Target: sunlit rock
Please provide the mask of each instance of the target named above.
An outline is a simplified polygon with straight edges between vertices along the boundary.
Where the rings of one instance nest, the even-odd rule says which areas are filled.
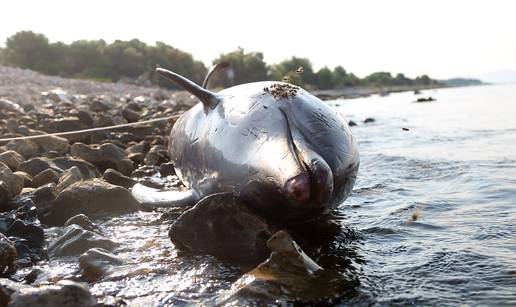
[[[54,258],[62,256],[66,256],[79,255],[92,248],[102,248],[108,250],[112,250],[118,246],[119,244],[97,233],[90,231],[84,229],[77,225],[73,224],[64,228],[63,234],[49,243],[48,252],[50,258]]]
[[[122,260],[104,249],[100,248],[94,248],[88,250],[79,257],[79,267],[83,270],[82,274],[87,280],[94,281],[107,274],[113,270],[117,266],[123,264]]]
[[[96,217],[107,216],[132,212],[142,209],[141,205],[136,201],[128,190],[122,187],[113,185],[98,179],[78,182],[61,191],[56,199],[48,222],[55,225],[62,225],[68,218],[81,213],[86,215],[91,218]]]

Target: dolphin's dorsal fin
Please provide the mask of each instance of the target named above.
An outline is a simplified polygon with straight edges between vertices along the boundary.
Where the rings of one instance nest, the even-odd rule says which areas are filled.
[[[208,89],[211,78],[215,72],[216,73],[218,71],[223,69],[227,69],[229,67],[229,63],[227,62],[219,62],[213,66],[207,74],[202,84],[202,86],[204,89]]]
[[[186,90],[198,98],[199,98],[205,107],[214,108],[218,103],[220,99],[216,94],[203,88],[192,81],[186,78],[171,71],[161,68],[156,68],[156,72],[160,75],[172,81]]]

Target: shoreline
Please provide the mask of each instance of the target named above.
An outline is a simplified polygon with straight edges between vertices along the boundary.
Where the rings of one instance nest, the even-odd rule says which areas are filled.
[[[390,95],[388,94],[410,91],[417,91],[433,89],[444,88],[450,88],[450,86],[436,85],[432,85],[430,86],[384,86],[378,87],[358,86],[348,87],[340,89],[322,90],[315,90],[309,91],[314,95],[323,101],[327,100],[344,99],[349,99],[356,98],[365,97],[377,94],[383,96]]]

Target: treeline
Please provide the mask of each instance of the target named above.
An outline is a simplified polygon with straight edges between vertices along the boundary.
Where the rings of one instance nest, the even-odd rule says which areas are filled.
[[[172,70],[200,83],[207,72],[206,66],[190,54],[159,41],[152,47],[136,39],[128,41],[117,40],[109,44],[102,40],[79,40],[67,45],[61,42],[52,43],[42,34],[38,34],[31,31],[21,31],[6,39],[5,48],[0,48],[0,64],[31,69],[45,74],[76,78],[84,78],[115,82],[123,78],[135,78],[147,75],[154,84],[160,81],[152,74],[156,65]],[[249,82],[265,80],[282,80],[286,78],[292,83],[310,89],[330,89],[351,86],[387,86],[410,85],[433,85],[439,82],[425,75],[411,79],[400,73],[394,76],[387,72],[377,72],[360,79],[340,66],[331,69],[324,67],[315,72],[309,59],[294,57],[276,64],[269,65],[264,61],[262,52],[246,52],[241,48],[232,52],[220,55],[213,63],[224,61],[229,63],[233,74],[218,74],[211,84],[223,87]],[[160,85],[172,86],[169,82],[160,82]]]

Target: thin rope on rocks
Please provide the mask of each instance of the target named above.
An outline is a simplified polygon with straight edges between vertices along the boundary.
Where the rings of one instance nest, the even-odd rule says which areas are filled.
[[[155,122],[163,121],[177,118],[181,115],[175,115],[171,116],[153,119],[131,123],[121,124],[111,126],[92,128],[80,130],[62,132],[43,134],[27,136],[16,137],[6,138],[1,138],[0,142],[5,142],[19,140],[23,140],[40,138],[44,138],[50,136],[59,136],[77,134],[107,130],[112,130],[124,127],[135,126]]]

